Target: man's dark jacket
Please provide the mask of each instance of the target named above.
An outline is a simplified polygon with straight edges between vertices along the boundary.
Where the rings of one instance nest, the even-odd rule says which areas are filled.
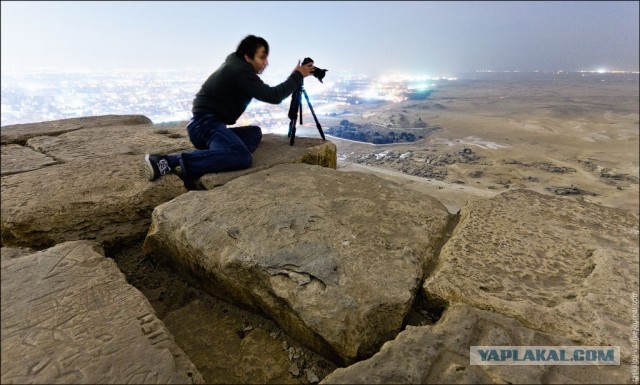
[[[245,110],[253,98],[267,103],[278,104],[295,91],[303,81],[303,75],[298,71],[294,71],[287,80],[275,87],[271,87],[263,82],[254,71],[252,65],[233,53],[228,55],[225,61],[204,83],[194,99],[192,111],[194,114],[201,113],[212,113],[228,125],[233,125]]]

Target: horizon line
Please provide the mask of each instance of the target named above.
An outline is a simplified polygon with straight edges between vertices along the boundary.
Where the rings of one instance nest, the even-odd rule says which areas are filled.
[[[0,70],[1,75],[44,73],[141,73],[164,72],[212,72],[212,69],[208,69],[192,67],[176,68],[150,68],[146,69],[138,68],[91,69],[62,69],[42,67],[40,68],[16,69],[4,69]],[[607,69],[607,67],[595,69],[575,69],[571,70],[561,69],[533,69],[529,70],[513,69],[483,69],[451,71],[446,72],[456,74],[481,73],[586,73],[639,74],[640,70],[616,69]],[[368,75],[362,72],[358,73],[348,70],[334,71],[339,74],[347,74],[361,76],[378,76],[383,73],[386,74],[408,74],[417,72],[390,69],[385,71],[377,71],[376,75]],[[265,74],[262,76],[280,75],[275,71],[270,74]],[[438,75],[441,77],[445,75]]]

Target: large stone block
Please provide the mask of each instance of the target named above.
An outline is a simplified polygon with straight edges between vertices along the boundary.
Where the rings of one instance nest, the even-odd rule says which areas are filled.
[[[229,181],[244,175],[269,168],[277,164],[292,163],[303,163],[327,167],[335,169],[337,161],[336,147],[334,143],[315,138],[300,137],[296,138],[294,146],[290,146],[289,142],[289,138],[283,135],[265,134],[259,146],[253,154],[254,158],[251,168],[242,170],[227,172],[207,174],[202,177],[201,181],[204,186],[209,189],[222,185]]]
[[[569,346],[575,344],[570,339],[528,328],[519,322],[498,314],[474,308],[458,302],[446,310],[439,322],[433,326],[407,327],[395,340],[385,343],[379,352],[371,358],[348,367],[338,369],[323,379],[322,384],[470,384],[484,383],[521,384],[567,383],[613,384],[632,383],[630,365],[580,366],[549,365],[555,362],[550,361],[543,365],[470,365],[470,346]]]
[[[434,258],[437,242],[442,239],[449,217],[447,209],[432,197],[403,189],[397,184],[368,174],[339,172],[328,168],[299,164],[278,165],[231,181],[221,187],[206,191],[192,191],[156,208],[151,227],[144,246],[147,253],[167,258],[184,274],[196,278],[211,294],[265,312],[298,340],[317,351],[348,363],[373,354],[383,342],[395,337],[414,301],[426,264]]]
[[[22,252],[12,253],[13,258],[5,257],[5,249],[2,250],[1,343],[1,382],[6,383],[203,383],[201,375],[175,342],[163,323],[156,317],[152,307],[145,296],[128,283],[113,261],[104,257],[101,247],[93,241],[65,242],[49,249],[26,255]]]
[[[129,125],[150,124],[153,122],[148,118],[141,115],[105,115],[101,116],[95,116],[65,119],[51,121],[3,126],[0,132],[1,144],[18,143],[23,143],[30,138],[37,136],[48,135],[56,135],[85,128],[96,127],[103,127],[115,125]]]
[[[57,136],[36,136],[28,139],[26,148],[15,145],[3,145],[2,192],[2,245],[9,246],[47,247],[59,242],[81,239],[96,240],[110,246],[144,236],[150,223],[150,214],[154,207],[187,191],[177,176],[171,175],[149,183],[143,163],[144,153],[167,153],[194,150],[186,134],[185,123],[150,125],[133,118],[134,125],[117,125],[132,119],[126,116],[119,119],[95,118],[37,123],[29,133],[57,133]],[[257,151],[254,166],[249,169],[236,172],[213,174],[204,178],[205,185],[211,180],[210,188],[246,174],[284,162],[308,162],[335,168],[335,147],[332,143],[302,138],[292,148],[276,135],[265,135],[263,142]],[[74,129],[60,135],[54,128],[70,128]],[[5,155],[10,155],[6,166]]]
[[[476,307],[489,310],[517,319],[529,327],[569,338],[583,345],[621,346],[623,360],[630,358],[632,346],[630,340],[633,318],[633,294],[637,296],[639,273],[638,215],[631,211],[619,210],[584,202],[546,196],[528,190],[513,190],[490,199],[474,201],[462,209],[460,221],[452,236],[442,249],[439,265],[423,286],[426,297],[466,303]]]
[[[148,181],[140,155],[119,155],[110,157],[75,160],[28,172],[1,177],[2,194],[0,198],[2,246],[48,247],[64,241],[84,239],[97,241],[109,246],[143,237],[151,221],[151,213],[155,207],[187,191],[178,177],[172,176],[153,182]]]
[[[158,126],[150,125],[142,125],[132,126],[122,125],[94,128],[87,128],[54,136],[40,136],[29,139],[27,145],[38,151],[49,155],[61,161],[68,161],[80,159],[103,158],[116,155],[130,155],[152,153],[162,154],[194,149],[186,135],[185,124],[179,123],[169,125]]]

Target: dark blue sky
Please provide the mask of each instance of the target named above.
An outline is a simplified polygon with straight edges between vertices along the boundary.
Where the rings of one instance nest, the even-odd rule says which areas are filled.
[[[373,75],[394,71],[433,76],[444,76],[474,70],[622,70],[639,71],[639,5],[638,1],[616,2],[388,2],[383,1],[331,2],[314,1],[256,2],[3,2],[2,7],[2,71],[35,68],[101,70],[124,69],[215,69],[245,35],[254,34],[265,37],[271,45],[270,72],[290,71],[298,60],[310,55],[319,67]]]

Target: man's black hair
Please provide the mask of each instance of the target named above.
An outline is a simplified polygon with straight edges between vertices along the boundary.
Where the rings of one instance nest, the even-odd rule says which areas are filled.
[[[240,42],[237,48],[235,53],[238,57],[243,58],[246,54],[249,58],[253,59],[259,47],[262,46],[265,48],[265,52],[268,56],[269,52],[269,46],[267,42],[264,38],[252,35],[248,35]]]

